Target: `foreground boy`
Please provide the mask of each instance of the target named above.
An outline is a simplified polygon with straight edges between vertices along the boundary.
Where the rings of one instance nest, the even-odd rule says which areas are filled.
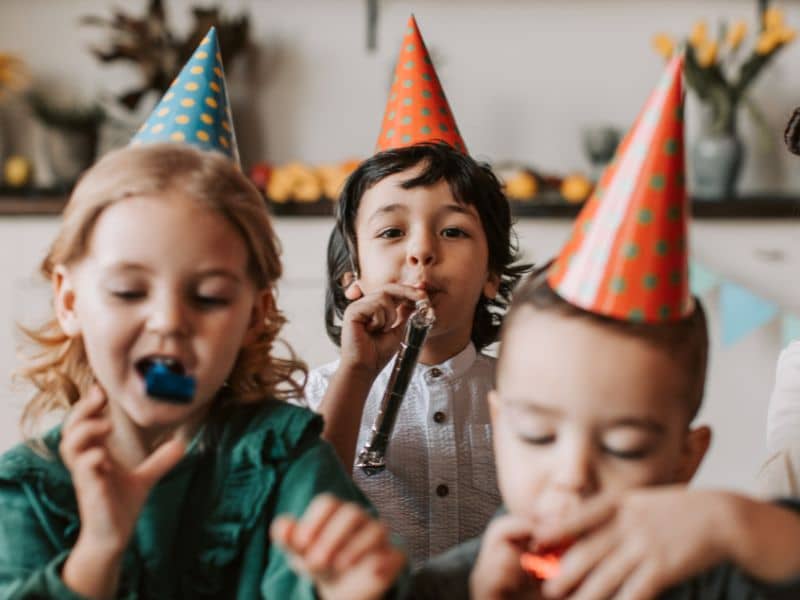
[[[709,428],[691,426],[702,400],[708,349],[707,326],[701,306],[689,297],[686,250],[686,197],[682,185],[683,164],[680,74],[681,60],[674,61],[578,221],[571,239],[556,262],[519,286],[504,325],[496,390],[489,394],[498,476],[506,510],[490,524],[481,540],[473,540],[432,561],[417,573],[413,598],[569,598],[573,600],[696,599],[800,598],[800,517],[792,507],[755,501],[735,494],[686,489],[711,441]],[[543,583],[522,570],[523,554],[565,547],[555,576]]]
[[[432,561],[417,574],[415,598],[465,598],[469,590],[475,599],[566,597],[573,599],[715,599],[800,598],[800,561],[800,518],[791,510],[728,493],[688,489],[678,485],[690,480],[711,440],[708,428],[689,426],[702,395],[707,347],[705,318],[699,303],[690,318],[671,325],[628,324],[589,313],[560,300],[541,274],[519,288],[505,328],[498,370],[498,389],[490,395],[499,481],[507,513],[494,519],[481,540],[473,540]],[[542,585],[520,568],[522,552],[556,546],[569,539],[576,540],[562,557],[558,576]],[[726,561],[733,564],[707,570]]]

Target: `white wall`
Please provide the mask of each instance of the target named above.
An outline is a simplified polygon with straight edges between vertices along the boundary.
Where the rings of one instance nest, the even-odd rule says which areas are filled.
[[[658,77],[662,63],[649,46],[653,32],[687,33],[696,18],[706,17],[714,24],[722,17],[755,19],[755,0],[381,0],[377,52],[366,52],[365,0],[229,0],[223,3],[232,16],[245,9],[251,15],[251,39],[258,49],[253,61],[229,66],[229,80],[245,163],[266,158],[280,163],[295,158],[317,163],[370,154],[379,130],[390,74],[409,13],[414,12],[434,57],[466,143],[474,155],[493,160],[523,160],[545,170],[566,171],[587,166],[580,147],[580,128],[589,123],[610,122],[625,127],[630,124]],[[146,0],[115,3],[98,0],[1,0],[0,5],[0,50],[18,51],[53,88],[74,87],[89,95],[131,87],[136,73],[124,66],[100,66],[86,51],[89,42],[107,39],[100,31],[77,24],[80,16],[91,14],[110,15],[113,5],[124,5],[130,13],[144,13]],[[742,130],[747,139],[749,153],[743,175],[743,190],[800,190],[800,171],[781,144],[781,133],[792,108],[800,104],[800,43],[785,49],[752,89],[770,124],[770,142],[762,149],[755,139],[751,120],[744,115]],[[189,26],[189,0],[167,0],[171,21],[181,33]],[[800,2],[783,2],[790,24],[800,28]],[[20,150],[30,141],[25,129],[17,137]],[[697,126],[695,111],[689,111],[690,136]]]

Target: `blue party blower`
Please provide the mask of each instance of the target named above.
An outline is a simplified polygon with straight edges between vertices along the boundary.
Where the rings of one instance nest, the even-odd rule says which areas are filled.
[[[155,362],[148,370],[145,377],[147,394],[157,399],[178,404],[187,404],[191,402],[195,392],[196,383],[194,377],[182,375],[171,371],[168,366],[160,362]]]

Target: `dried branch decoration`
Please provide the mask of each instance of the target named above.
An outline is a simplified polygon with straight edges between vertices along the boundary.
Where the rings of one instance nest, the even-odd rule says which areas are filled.
[[[229,64],[248,44],[249,21],[246,15],[233,20],[224,20],[220,15],[220,9],[216,7],[205,8],[193,7],[194,24],[191,33],[184,39],[180,39],[169,29],[163,0],[151,0],[147,14],[141,18],[132,17],[119,10],[114,11],[112,18],[89,16],[82,18],[82,24],[103,27],[110,30],[111,38],[107,48],[92,47],[91,52],[103,63],[123,60],[136,63],[142,75],[142,84],[118,97],[119,101],[129,109],[135,108],[146,93],[152,90],[164,94],[182,66],[190,57],[194,49],[212,25],[217,29],[224,64]]]

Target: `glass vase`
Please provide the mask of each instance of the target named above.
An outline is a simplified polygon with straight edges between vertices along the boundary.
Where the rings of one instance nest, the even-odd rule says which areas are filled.
[[[702,134],[694,141],[691,151],[691,158],[693,170],[692,187],[692,196],[700,200],[721,201],[732,199],[736,194],[736,187],[744,159],[744,146],[734,127],[727,130],[714,132],[708,131]]]

